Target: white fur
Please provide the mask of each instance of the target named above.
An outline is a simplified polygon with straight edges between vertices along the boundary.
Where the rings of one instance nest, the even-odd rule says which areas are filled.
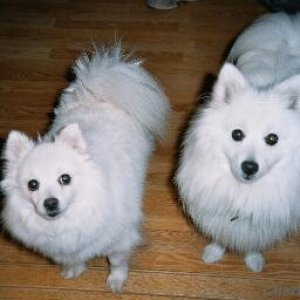
[[[235,59],[237,67],[227,62],[221,70],[213,91],[211,102],[195,116],[185,137],[182,154],[176,179],[186,213],[190,215],[199,229],[213,240],[213,244],[206,248],[203,257],[204,261],[211,262],[219,260],[222,256],[222,251],[216,251],[216,244],[220,248],[224,247],[245,254],[245,262],[250,269],[257,272],[263,270],[264,260],[260,252],[296,232],[300,226],[300,102],[300,74],[293,75],[296,69],[300,69],[300,60],[285,53],[279,55],[277,45],[281,45],[286,38],[299,52],[300,48],[299,32],[300,14],[290,19],[285,14],[266,15],[242,34],[233,47],[230,57]],[[249,160],[257,163],[260,169],[250,178],[246,177],[241,167],[242,163]],[[241,129],[246,137],[241,141],[233,141],[232,131],[236,129]],[[265,139],[272,132],[279,137],[278,143],[272,146],[266,144]],[[278,59],[286,58],[286,66],[293,65],[293,72],[288,68],[277,68]],[[248,53],[256,53],[253,59],[246,60]],[[268,51],[260,50],[274,47],[273,55]],[[287,35],[287,31],[295,34],[291,36]],[[281,34],[274,33],[281,28]],[[265,67],[265,61],[270,68]]]
[[[143,187],[147,165],[156,138],[161,138],[168,113],[170,109],[167,99],[155,80],[142,67],[140,61],[131,61],[123,57],[119,45],[109,50],[96,51],[90,60],[86,55],[79,59],[75,66],[76,80],[68,86],[62,94],[53,124],[48,133],[39,142],[35,143],[23,134],[15,131],[10,133],[5,149],[6,171],[2,186],[6,196],[5,205],[2,216],[6,229],[16,238],[29,247],[38,251],[62,265],[63,269],[62,275],[66,278],[76,277],[84,270],[89,259],[95,256],[107,256],[110,262],[110,272],[108,283],[113,292],[120,292],[127,278],[129,260],[133,250],[140,243],[141,233]],[[59,214],[55,217],[50,217],[44,201],[49,198],[59,199]],[[58,182],[61,174],[70,174],[72,183],[63,186]],[[30,179],[39,180],[39,189],[31,192],[27,186]]]
[[[263,267],[264,267],[265,261],[264,256],[260,253],[252,252],[254,253],[250,252],[245,255],[245,259],[244,259],[247,266],[250,270],[257,273],[262,271]]]
[[[228,57],[228,61],[234,62],[252,85],[256,87],[264,88],[272,86],[296,74],[300,74],[300,38],[299,34],[300,30],[300,13],[293,15],[288,15],[284,13],[276,13],[274,14],[267,14],[259,18],[238,37],[231,50]]]
[[[207,245],[204,250],[202,258],[205,263],[213,263],[217,262],[222,259],[226,249],[224,247],[214,243]]]

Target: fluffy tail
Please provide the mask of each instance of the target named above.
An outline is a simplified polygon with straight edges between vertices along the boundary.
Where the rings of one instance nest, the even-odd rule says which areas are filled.
[[[280,13],[268,14],[261,16],[240,35],[234,44],[228,56],[227,60],[235,63],[253,85],[262,88],[268,88],[300,72],[300,57],[299,53],[300,45],[300,39],[297,34],[300,30],[300,13],[292,16],[281,12]]]
[[[74,101],[79,102],[94,101],[92,102],[102,101],[109,102],[127,113],[137,120],[140,124],[157,138],[162,138],[168,115],[170,111],[170,106],[166,96],[155,79],[143,68],[141,60],[131,60],[123,54],[120,44],[108,49],[96,49],[92,56],[84,55],[76,61],[74,68],[76,79],[67,89],[61,100],[62,104],[59,109],[70,106],[74,105]],[[68,98],[68,94],[74,95]]]

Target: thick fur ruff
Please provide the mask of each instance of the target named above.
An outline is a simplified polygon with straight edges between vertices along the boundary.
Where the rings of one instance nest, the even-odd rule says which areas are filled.
[[[23,134],[15,131],[10,133],[5,149],[6,171],[2,185],[6,198],[2,216],[5,227],[14,237],[63,266],[63,275],[68,278],[79,275],[90,258],[100,255],[109,257],[111,268],[108,283],[113,291],[120,291],[126,279],[130,255],[141,239],[140,229],[143,216],[142,211],[143,188],[146,170],[155,140],[162,138],[165,124],[170,109],[167,99],[156,81],[142,67],[140,61],[133,61],[125,58],[119,45],[109,50],[96,50],[91,59],[84,55],[75,63],[76,80],[65,89],[55,112],[55,119],[48,133],[36,143]],[[52,203],[56,198],[59,203],[58,208]],[[36,186],[32,180],[38,181],[38,189],[34,190]]]
[[[300,228],[300,142],[299,137],[300,125],[299,106],[300,92],[300,58],[297,54],[300,48],[300,15],[291,17],[281,13],[271,15],[267,15],[257,21],[240,36],[233,47],[228,59],[235,62],[237,66],[227,63],[223,66],[213,90],[211,102],[197,113],[184,139],[183,149],[176,178],[183,204],[187,214],[191,216],[199,230],[211,238],[215,244],[205,250],[204,260],[210,262],[218,260],[224,254],[223,247],[246,254],[251,253],[244,259],[253,271],[260,271],[263,264],[263,257],[256,253],[264,250],[286,237],[295,233]],[[252,174],[246,174],[242,162],[249,162],[257,167]],[[236,137],[236,129],[243,133]]]

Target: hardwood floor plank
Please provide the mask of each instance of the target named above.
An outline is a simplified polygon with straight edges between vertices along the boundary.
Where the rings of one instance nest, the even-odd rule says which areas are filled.
[[[236,278],[214,278],[213,280],[201,274],[151,272],[141,272],[131,271],[129,275],[129,279],[124,291],[125,294],[137,294],[161,296],[186,297],[196,297],[212,299],[256,299],[264,295],[270,299],[277,299],[269,294],[275,284],[278,289],[286,287],[294,288],[298,285],[298,280],[252,280]],[[31,287],[44,289],[47,288],[79,290],[89,292],[109,292],[106,283],[107,271],[97,267],[89,268],[79,279],[69,280],[65,280],[60,277],[57,267],[49,266],[36,266],[2,266],[1,271],[3,275],[2,285],[9,287]],[[23,276],[28,273],[32,276]],[[223,298],[219,298],[221,294]]]
[[[34,299],[45,300],[62,300],[60,299],[69,300],[97,300],[101,299],[110,300],[118,299],[123,300],[166,300],[170,299],[169,296],[160,296],[139,294],[118,294],[118,295],[106,292],[82,291],[77,291],[65,289],[66,290],[52,289],[26,288],[15,288],[0,288],[0,295],[2,300],[11,300],[15,299],[22,300],[30,300]],[[173,299],[182,300],[187,300],[193,298],[181,297],[177,297]],[[201,298],[196,299],[203,300],[207,299]]]

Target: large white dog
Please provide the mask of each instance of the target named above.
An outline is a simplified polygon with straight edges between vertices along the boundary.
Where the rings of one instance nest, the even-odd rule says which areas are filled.
[[[119,45],[109,50],[97,50],[91,58],[84,56],[77,61],[75,66],[76,80],[67,87],[62,94],[52,127],[45,137],[35,142],[20,132],[12,131],[9,135],[5,149],[6,171],[2,185],[6,198],[4,210],[2,215],[5,227],[15,238],[21,241],[27,246],[42,253],[63,267],[63,276],[67,278],[76,277],[84,270],[89,259],[97,255],[107,256],[110,263],[110,272],[108,283],[113,292],[120,292],[127,278],[130,256],[141,239],[141,232],[143,187],[147,165],[156,139],[162,137],[167,116],[170,109],[167,99],[157,83],[142,67],[140,61],[129,60],[123,57],[121,49]]]
[[[226,63],[221,70],[213,91],[210,103],[196,115],[185,137],[184,146],[176,179],[186,212],[191,216],[199,230],[212,239],[212,243],[204,249],[203,260],[207,263],[216,262],[222,258],[226,248],[244,254],[247,267],[256,272],[262,271],[264,264],[262,251],[296,232],[300,226],[300,69],[300,15],[289,16],[283,13],[265,15],[259,19],[238,38],[227,59],[234,64]]]

